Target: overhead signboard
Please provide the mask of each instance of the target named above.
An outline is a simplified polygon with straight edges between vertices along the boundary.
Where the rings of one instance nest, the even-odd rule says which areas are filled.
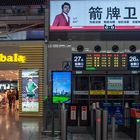
[[[62,0],[51,0],[50,3],[50,29],[53,30],[140,30],[140,14],[139,16],[140,10],[140,1],[138,0],[116,0],[89,0],[85,1],[81,0],[70,0],[66,1]]]
[[[128,65],[128,70],[135,70],[139,71],[140,69],[140,54],[128,54],[128,61],[127,59]]]
[[[86,54],[72,54],[72,69],[75,70],[85,70],[86,62]]]
[[[137,91],[133,90],[135,91],[124,91],[124,95],[139,95],[139,91],[135,90]]]
[[[110,90],[123,90],[123,77],[109,77],[107,78],[108,82],[107,89]]]
[[[136,53],[134,54],[116,53],[90,53],[82,54],[76,53],[78,54],[72,54],[72,70],[85,70],[89,71],[104,70],[115,70],[113,71],[120,70],[129,70],[133,71],[133,74],[136,71],[140,71],[140,54]]]
[[[126,58],[127,60],[127,55],[125,54],[105,54],[107,53],[103,54],[95,54],[91,53],[93,54],[87,54],[86,57],[86,70],[105,70],[109,69],[114,70],[120,69],[118,70],[124,69],[122,70],[127,69],[127,63]]]
[[[90,90],[90,95],[105,95],[105,90]]]

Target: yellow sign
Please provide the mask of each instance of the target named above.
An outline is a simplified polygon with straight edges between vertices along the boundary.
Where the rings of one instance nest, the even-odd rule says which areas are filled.
[[[107,91],[107,94],[110,95],[122,95],[124,93],[121,91],[117,91],[113,90],[115,91]]]
[[[105,95],[105,90],[90,90],[90,95]]]
[[[13,63],[25,63],[26,61],[26,57],[22,55],[20,55],[16,53],[15,53],[12,55],[7,55],[7,56],[1,53],[0,56],[0,63],[6,63],[4,62]]]

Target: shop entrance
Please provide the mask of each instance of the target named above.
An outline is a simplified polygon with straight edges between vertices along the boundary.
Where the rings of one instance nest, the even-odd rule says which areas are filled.
[[[9,110],[18,111],[19,107],[19,81],[18,83],[19,75],[19,71],[17,70],[0,70],[0,109]]]

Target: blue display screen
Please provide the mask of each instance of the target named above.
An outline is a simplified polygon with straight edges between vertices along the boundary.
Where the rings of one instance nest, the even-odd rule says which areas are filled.
[[[53,103],[70,103],[71,101],[71,82],[72,84],[71,76],[72,78],[71,74],[73,73],[69,72],[65,72],[59,71],[54,72],[53,70],[52,75],[52,87]]]
[[[103,103],[102,106],[102,108],[108,111],[108,123],[111,123],[111,120],[112,116],[115,116],[116,124],[121,125],[125,124],[124,123],[124,112],[123,114],[124,110],[123,112],[123,107],[121,103],[112,103],[114,104],[110,103]]]

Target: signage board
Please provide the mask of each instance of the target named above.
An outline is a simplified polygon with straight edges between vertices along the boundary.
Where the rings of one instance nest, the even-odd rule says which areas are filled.
[[[128,70],[135,70],[139,71],[140,69],[140,54],[128,54],[127,64],[128,62],[127,66],[128,64]]]
[[[38,91],[39,79],[39,70],[37,69],[26,69],[22,70],[22,112],[38,112],[39,110],[39,104],[38,95],[39,89]]]
[[[91,54],[86,54],[86,70],[126,70],[127,68],[127,55],[125,54],[119,54],[107,53],[109,54],[105,53],[101,53],[97,54],[98,53],[94,54],[93,53]]]
[[[123,90],[123,77],[109,77],[107,78],[108,82],[107,89],[110,90]]]
[[[140,17],[139,12],[140,14],[140,9],[139,4],[140,6],[140,1],[138,0],[116,0],[88,0],[83,2],[83,0],[66,0],[68,1],[60,0],[51,0],[50,3],[50,30],[140,30]]]
[[[86,60],[86,54],[72,54],[72,69],[75,70],[85,70]]]

